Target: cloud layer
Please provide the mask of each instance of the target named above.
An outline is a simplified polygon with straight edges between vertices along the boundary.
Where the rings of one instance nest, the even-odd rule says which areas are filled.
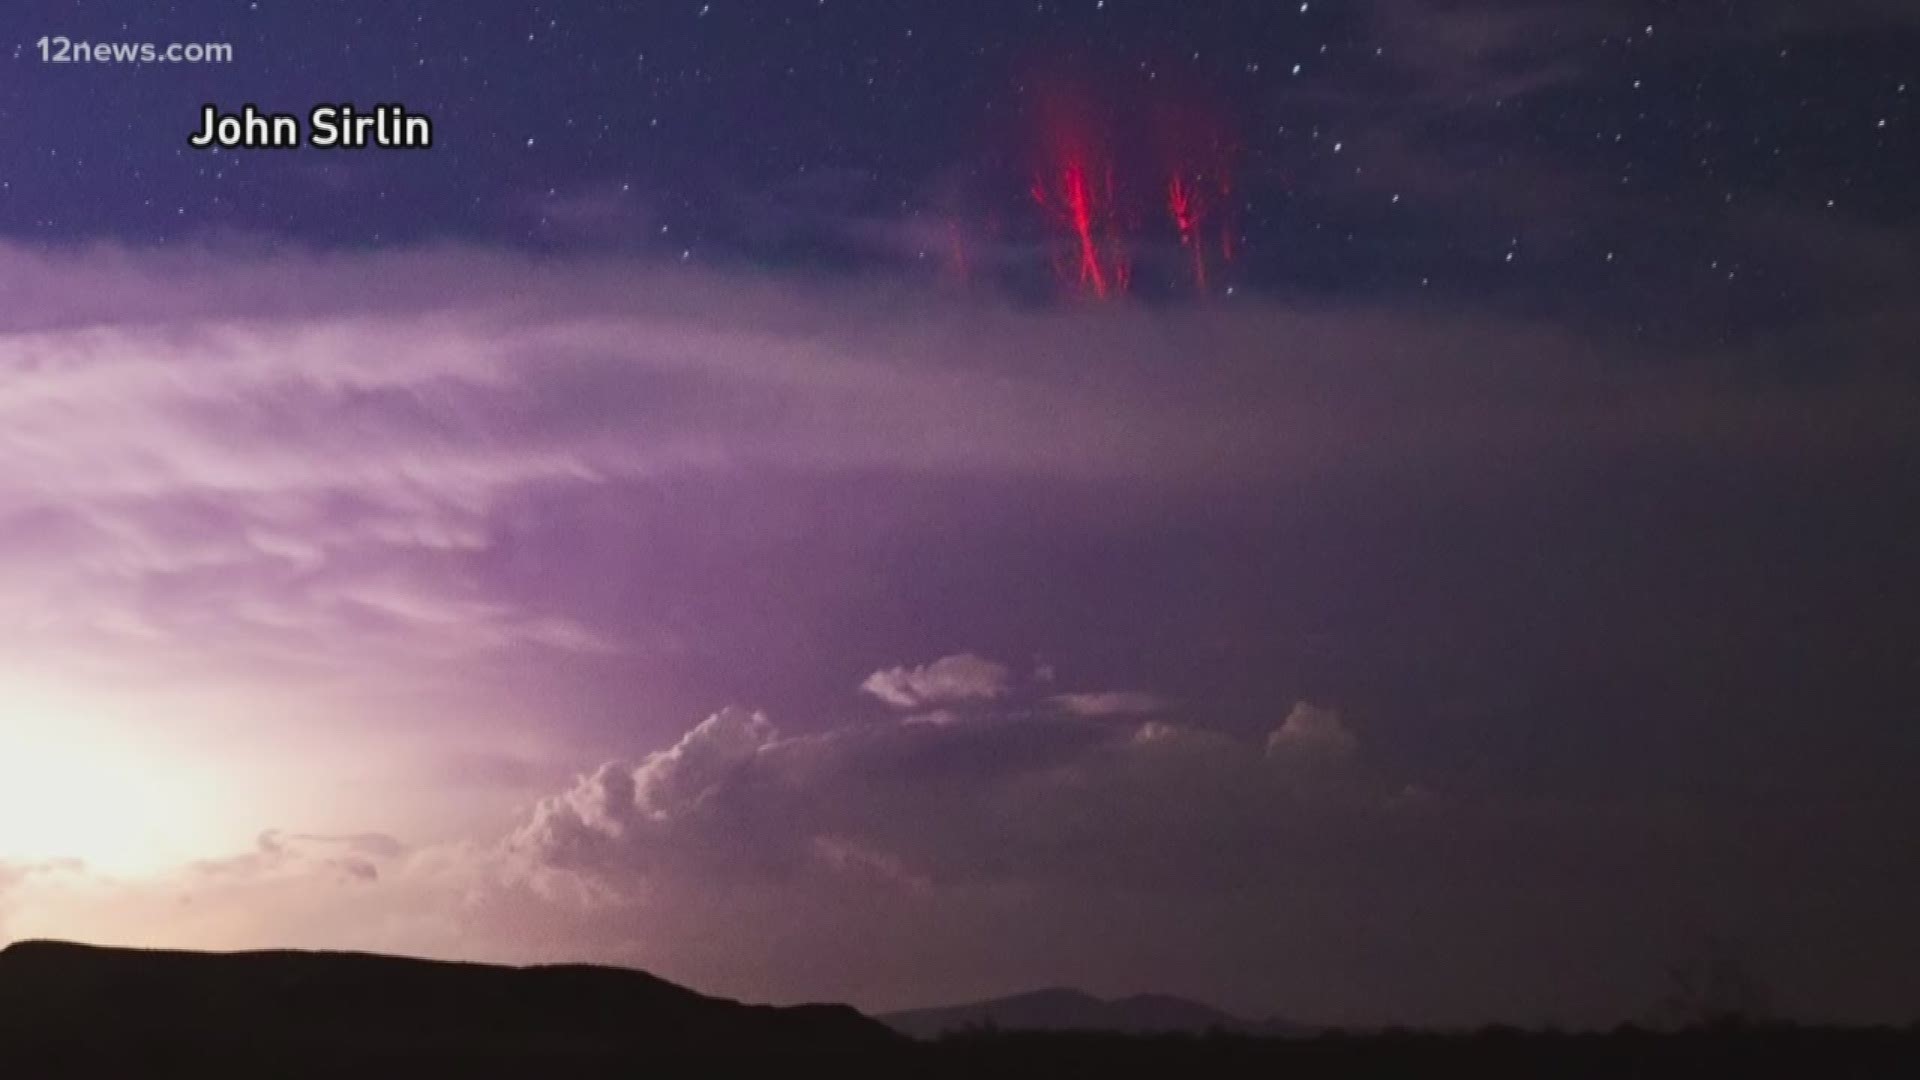
[[[1854,334],[1823,342],[1845,360],[1814,386],[1738,352],[1628,355],[1561,326],[1420,308],[1320,309],[1266,301],[1157,309],[1032,308],[857,282],[835,285],[447,250],[357,256],[1,250],[0,469],[0,752],[5,835],[36,841],[0,853],[0,931],[204,945],[325,944],[449,955],[617,960],[749,998],[845,997],[883,1007],[1073,981],[1104,991],[1160,989],[1334,1019],[1617,1018],[1693,930],[1748,930],[1840,1013],[1881,1016],[1903,987],[1898,948],[1854,948],[1917,891],[1884,826],[1910,801],[1903,673],[1920,594],[1907,567],[1914,380]],[[133,877],[97,849],[135,824],[179,838],[198,858]],[[1886,957],[1850,975],[1788,948],[1817,937],[1825,955]],[[1575,962],[1596,964],[1578,987],[1554,979]],[[1887,880],[1837,897],[1823,881]]]

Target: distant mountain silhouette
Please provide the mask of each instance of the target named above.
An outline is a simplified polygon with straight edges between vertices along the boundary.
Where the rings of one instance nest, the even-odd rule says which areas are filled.
[[[883,1014],[878,1019],[897,1031],[919,1038],[934,1038],[943,1034],[980,1029],[1014,1032],[1030,1031],[1063,1032],[1067,1031],[1142,1034],[1228,1032],[1253,1035],[1297,1034],[1300,1029],[1281,1020],[1251,1021],[1187,999],[1163,995],[1140,995],[1108,1000],[1074,989],[1054,988],[972,1003]]]
[[[275,951],[224,954],[111,948],[30,940],[0,950],[0,1068],[22,1054],[123,1053],[132,1061],[152,1047],[191,1056],[208,1050],[259,1056],[317,1055],[338,1060],[403,1057],[586,1062],[668,1054],[714,1056],[869,1053],[901,1045],[900,1036],[844,1005],[774,1008],[708,997],[638,971],[576,964],[519,968],[351,953]]]

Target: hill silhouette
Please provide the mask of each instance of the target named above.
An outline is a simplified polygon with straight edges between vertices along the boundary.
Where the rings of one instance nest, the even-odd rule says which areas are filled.
[[[902,1041],[898,1035],[845,1005],[757,1006],[699,994],[640,971],[582,965],[510,967],[353,953],[282,951],[216,953],[108,948],[53,941],[26,941],[0,949],[0,1072],[22,1055],[193,1054],[210,1047],[253,1057],[466,1057],[491,1060],[701,1055],[849,1054],[881,1051]]]
[[[1229,1033],[1253,1035],[1297,1034],[1300,1029],[1282,1020],[1248,1020],[1201,1003],[1174,996],[1146,994],[1105,1000],[1076,989],[1052,988],[981,1001],[883,1014],[878,1018],[896,1031],[923,1039],[972,1030],[993,1030],[1005,1032],[1096,1032],[1135,1035]]]
[[[782,1063],[800,1062],[799,1075],[952,1077],[1073,1076],[1287,1076],[1327,1078],[1464,1074],[1494,1080],[1543,1077],[1880,1077],[1913,1075],[1920,1060],[1920,1028],[1840,1029],[1724,1025],[1665,1034],[1626,1028],[1610,1032],[1389,1032],[1278,1036],[1263,1026],[1234,1032],[1230,1015],[1175,997],[1145,996],[1108,1001],[1061,989],[885,1018],[904,1032],[926,1022],[956,1033],[920,1042],[842,1005],[754,1006],[700,994],[638,971],[576,964],[518,968],[351,953],[276,951],[220,954],[111,948],[31,940],[0,949],[0,1077],[258,1076],[547,1076],[586,1070],[602,1075],[766,1076]]]

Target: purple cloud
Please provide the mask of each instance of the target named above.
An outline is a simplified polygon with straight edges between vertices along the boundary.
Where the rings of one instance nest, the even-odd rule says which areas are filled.
[[[1118,717],[1148,715],[1167,711],[1172,705],[1155,695],[1140,691],[1104,691],[1061,694],[1051,699],[1067,711],[1076,715],[1091,717],[1113,716]]]
[[[873,672],[861,685],[862,690],[898,709],[916,709],[927,706],[996,699],[1007,694],[1011,685],[1011,671],[1004,665],[967,652],[947,657],[913,668],[899,667]]]
[[[1913,444],[1914,383],[1896,366],[1846,368],[1808,389],[1711,355],[1623,356],[1565,327],[1407,308],[1343,310],[1261,301],[1158,310],[1021,309],[986,298],[454,250],[356,255],[0,249],[0,560],[0,823],[93,863],[132,820],[180,840],[203,865],[144,877],[5,872],[4,930],[211,945],[309,943],[452,955],[620,960],[743,997],[846,996],[881,1007],[1072,980],[1107,990],[1186,988],[1255,1010],[1313,1005],[1330,1017],[1435,1011],[1469,1019],[1529,1008],[1568,954],[1618,964],[1554,1003],[1560,1015],[1607,1015],[1663,957],[1615,928],[1738,920],[1785,940],[1808,921],[1767,907],[1779,886],[1875,869],[1880,850],[1801,845],[1780,866],[1740,858],[1744,802],[1685,781],[1728,773],[1809,793],[1771,827],[1817,836],[1899,801],[1883,698],[1861,700],[1913,608],[1893,545],[1873,573],[1806,553],[1882,535]],[[1416,937],[1455,962],[1502,966],[1474,1001],[1391,979],[1446,966],[1414,954]],[[1672,689],[1704,668],[1729,699],[1704,703]],[[1829,929],[1884,925],[1865,896]],[[1662,885],[1624,896],[1625,866]],[[1810,732],[1805,700],[1833,718]]]

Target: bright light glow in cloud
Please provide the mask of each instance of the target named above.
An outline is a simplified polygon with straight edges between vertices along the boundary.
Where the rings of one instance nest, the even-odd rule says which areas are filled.
[[[169,748],[163,728],[102,710],[84,696],[44,694],[15,679],[0,685],[0,813],[0,858],[27,860],[77,860],[111,875],[162,870],[230,842],[233,829],[217,799],[216,763]]]

